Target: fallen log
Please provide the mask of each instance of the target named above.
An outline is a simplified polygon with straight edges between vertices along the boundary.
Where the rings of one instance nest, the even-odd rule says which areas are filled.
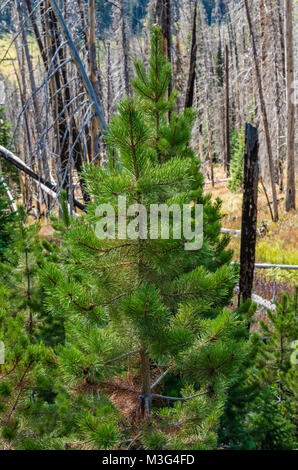
[[[22,160],[7,149],[0,145],[0,155],[7,161],[25,173],[33,179],[38,182],[42,190],[49,194],[53,198],[57,198],[57,187],[53,184],[47,181],[35,172],[28,167]],[[75,199],[73,201],[75,206],[83,211],[86,211],[86,206]]]
[[[221,228],[220,231],[222,233],[233,233],[237,235],[240,235],[241,234],[241,230],[237,229],[223,228]]]
[[[296,270],[298,269],[298,265],[277,264],[264,263],[256,263],[254,264],[255,268],[264,269],[268,269],[277,268],[291,270]],[[241,263],[234,261],[236,262],[232,262],[231,264],[239,264]]]

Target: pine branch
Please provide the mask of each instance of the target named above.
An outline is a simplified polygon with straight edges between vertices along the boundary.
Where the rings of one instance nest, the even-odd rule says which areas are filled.
[[[154,398],[158,398],[167,400],[182,401],[187,401],[196,397],[207,395],[211,394],[210,393],[209,391],[205,391],[207,392],[202,392],[194,395],[183,398],[179,397],[174,397],[166,396],[158,394],[151,394],[151,397]]]
[[[151,386],[151,390],[157,386],[169,372],[171,370],[172,366],[171,366],[162,374],[161,375]]]
[[[139,353],[142,350],[138,349],[137,349],[121,355],[115,358],[109,360],[104,363],[104,365],[106,365],[110,363],[115,362],[119,360],[121,360],[129,356]]]

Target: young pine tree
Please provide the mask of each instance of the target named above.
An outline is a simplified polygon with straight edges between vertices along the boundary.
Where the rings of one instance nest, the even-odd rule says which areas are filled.
[[[137,96],[122,100],[108,130],[107,141],[111,156],[107,168],[89,166],[84,173],[92,201],[88,206],[88,214],[70,222],[63,238],[64,262],[61,267],[48,262],[42,273],[47,292],[47,308],[54,314],[64,315],[65,320],[66,342],[58,349],[57,362],[60,376],[56,386],[60,391],[57,400],[64,405],[60,419],[71,416],[72,425],[64,429],[69,444],[98,449],[129,448],[162,449],[207,449],[216,447],[218,425],[228,389],[245,355],[245,340],[238,330],[244,324],[240,317],[225,308],[229,303],[238,277],[236,269],[228,264],[231,253],[225,250],[227,239],[220,239],[220,203],[212,204],[210,198],[203,196],[203,178],[199,171],[199,162],[189,145],[194,114],[190,109],[182,115],[174,112],[175,94],[165,97],[172,70],[163,55],[160,30],[155,27],[152,32],[151,55],[148,73],[139,61],[135,63],[137,76],[132,83]],[[185,249],[186,240],[173,238],[174,218],[170,217],[169,239],[138,237],[144,226],[140,226],[135,213],[128,214],[130,232],[138,234],[132,238],[125,232],[121,238],[97,237],[100,226],[113,231],[108,217],[98,215],[97,206],[109,203],[115,213],[118,229],[121,221],[118,204],[120,196],[125,197],[127,206],[142,204],[149,214],[150,203],[193,207],[194,202],[204,204],[204,240],[201,250],[190,251]]]
[[[57,262],[58,247],[45,241],[41,242],[38,236],[40,224],[28,224],[25,209],[22,205],[18,210],[9,245],[4,252],[0,266],[0,340],[5,349],[4,363],[0,365],[0,447],[4,449],[13,449],[30,448],[32,435],[42,440],[43,436],[48,434],[54,429],[57,408],[53,401],[56,396],[54,389],[54,358],[48,346],[54,346],[65,339],[63,325],[59,316],[53,317],[43,307],[44,290],[39,281],[39,270],[47,261]],[[52,439],[50,449],[54,444]]]
[[[22,312],[17,312],[16,316],[11,314],[10,297],[6,288],[0,285],[0,340],[4,346],[4,357],[0,364],[0,446],[1,450],[16,449],[21,445],[32,430],[28,424],[28,414],[31,407],[38,394],[38,383],[43,375],[44,363],[50,359],[49,352],[42,343],[36,344],[32,343],[32,338],[28,331],[26,315]]]
[[[229,399],[226,405],[226,411],[221,421],[220,440],[225,447],[236,449],[245,449],[278,450],[293,449],[297,447],[297,350],[297,295],[297,291],[292,298],[288,294],[284,294],[281,303],[276,303],[276,311],[268,311],[268,322],[261,321],[259,334],[252,335],[247,346],[250,351],[246,361],[242,365],[238,380],[229,391]]]
[[[261,321],[261,333],[262,341],[259,341],[259,347],[255,364],[251,371],[248,382],[257,385],[261,392],[255,405],[255,409],[261,410],[258,414],[252,410],[248,419],[248,427],[250,432],[254,437],[258,447],[262,449],[292,449],[297,448],[297,394],[298,372],[297,361],[298,309],[298,288],[292,297],[286,292],[282,297],[281,302],[276,304],[276,310],[267,312],[268,322]],[[267,403],[264,407],[260,409],[260,402]]]

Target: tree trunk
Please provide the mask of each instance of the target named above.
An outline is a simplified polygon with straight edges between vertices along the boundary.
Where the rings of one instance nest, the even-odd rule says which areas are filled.
[[[126,31],[125,17],[124,8],[124,4],[123,0],[121,0],[120,5],[121,30],[121,34],[123,53],[123,61],[124,77],[124,81],[125,91],[128,96],[130,93],[129,70],[129,66],[128,51],[129,50]]]
[[[274,221],[277,222],[278,220],[278,210],[276,189],[275,185],[274,170],[274,166],[273,159],[271,142],[269,128],[266,105],[265,104],[263,89],[260,71],[258,60],[254,34],[253,32],[251,18],[248,6],[248,1],[244,0],[246,12],[247,20],[249,28],[252,46],[253,52],[253,58],[256,76],[259,97],[261,109],[265,137],[268,157],[271,183],[273,203],[273,209]]]
[[[98,72],[96,60],[96,43],[95,20],[95,0],[89,0],[88,6],[89,20],[89,64],[90,70],[89,75],[90,81],[99,100],[100,100],[100,89],[98,81]],[[100,151],[99,146],[100,126],[100,122],[96,114],[92,119],[90,124],[91,140],[91,160],[93,160]]]
[[[196,31],[197,9],[197,4],[196,2],[194,12],[192,32],[192,39],[190,59],[189,70],[188,80],[186,93],[185,104],[185,108],[190,108],[193,106],[194,90],[195,80],[196,58],[197,49],[196,38]]]
[[[210,167],[210,179],[212,183],[212,187],[214,187],[214,178],[213,163],[213,159],[212,138],[212,133],[210,119],[209,98],[209,92],[207,87],[206,90],[206,122],[207,128],[208,148],[208,155]]]
[[[293,20],[292,16],[293,6],[293,0],[284,0],[285,14],[285,28],[286,58],[286,62],[285,66],[286,70],[286,91],[287,113],[286,111],[287,119],[286,133],[287,151],[287,175],[286,196],[285,207],[286,211],[297,208],[295,206],[295,130],[295,110],[294,99],[292,95],[292,89],[294,85],[294,72],[293,49]]]
[[[228,178],[230,175],[230,130],[229,109],[230,109],[229,102],[229,51],[227,43],[225,46],[225,157],[226,173]]]
[[[171,56],[172,43],[171,24],[171,0],[157,0],[156,8],[156,12],[158,23],[161,27],[162,34],[163,40],[163,50],[164,54],[168,59],[170,63],[172,63]],[[172,81],[171,79],[168,89],[168,94],[170,95],[172,88]]]
[[[240,266],[239,300],[239,304],[251,297],[253,285],[253,281],[255,258],[256,235],[257,229],[257,212],[258,182],[259,171],[258,162],[258,130],[249,124],[246,124],[245,137],[244,173],[244,188],[242,212],[241,241]]]
[[[140,355],[141,362],[140,367],[141,376],[142,384],[142,391],[141,412],[142,418],[150,419],[150,400],[151,402],[150,396],[151,392],[150,373],[150,364],[149,355],[145,348],[142,348]]]

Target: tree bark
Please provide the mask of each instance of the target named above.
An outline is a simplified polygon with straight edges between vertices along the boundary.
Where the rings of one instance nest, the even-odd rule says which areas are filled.
[[[240,263],[239,302],[244,301],[251,297],[253,285],[253,281],[255,258],[255,253],[257,226],[257,212],[258,182],[259,171],[258,162],[258,150],[259,146],[258,139],[258,130],[249,124],[246,124],[245,137],[244,173],[244,188],[242,212],[241,241]]]
[[[230,175],[230,119],[229,112],[230,108],[229,101],[229,51],[227,43],[225,46],[225,157],[226,173],[228,178]]]
[[[192,34],[192,39],[190,59],[189,70],[188,80],[186,93],[185,104],[185,108],[190,108],[193,106],[194,90],[195,80],[196,58],[197,51],[196,36],[196,31],[197,9],[197,3],[196,1],[193,19]]]
[[[96,42],[95,19],[95,0],[89,0],[88,6],[89,20],[89,64],[90,70],[89,75],[90,81],[99,100],[100,100],[100,87],[98,81],[98,70],[96,60]],[[90,125],[91,139],[91,159],[94,159],[99,152],[100,151],[99,146],[100,122],[97,116],[94,116],[91,121]]]
[[[257,51],[256,47],[254,34],[253,32],[251,18],[247,0],[244,0],[248,25],[249,27],[251,41],[252,45],[254,66],[256,75],[258,91],[261,109],[264,130],[268,157],[271,183],[273,203],[273,209],[274,221],[277,222],[278,220],[278,210],[276,189],[275,184],[274,171],[274,167],[272,151],[268,120],[266,107],[264,97],[262,82],[258,60]]]
[[[295,126],[295,110],[294,99],[292,95],[292,88],[294,84],[294,72],[293,49],[293,19],[292,15],[293,7],[293,0],[284,0],[285,14],[285,26],[286,62],[285,66],[286,72],[286,94],[287,110],[286,114],[287,116],[286,120],[287,124],[286,129],[287,155],[287,173],[286,196],[285,207],[286,211],[296,208],[295,201]]]
[[[171,20],[171,0],[157,0],[156,9],[156,13],[158,20],[158,22],[161,27],[162,34],[163,40],[163,50],[164,54],[169,60],[170,64],[172,64],[172,56],[171,52],[172,46]],[[170,95],[172,88],[172,81],[171,79],[168,89],[168,94]]]

